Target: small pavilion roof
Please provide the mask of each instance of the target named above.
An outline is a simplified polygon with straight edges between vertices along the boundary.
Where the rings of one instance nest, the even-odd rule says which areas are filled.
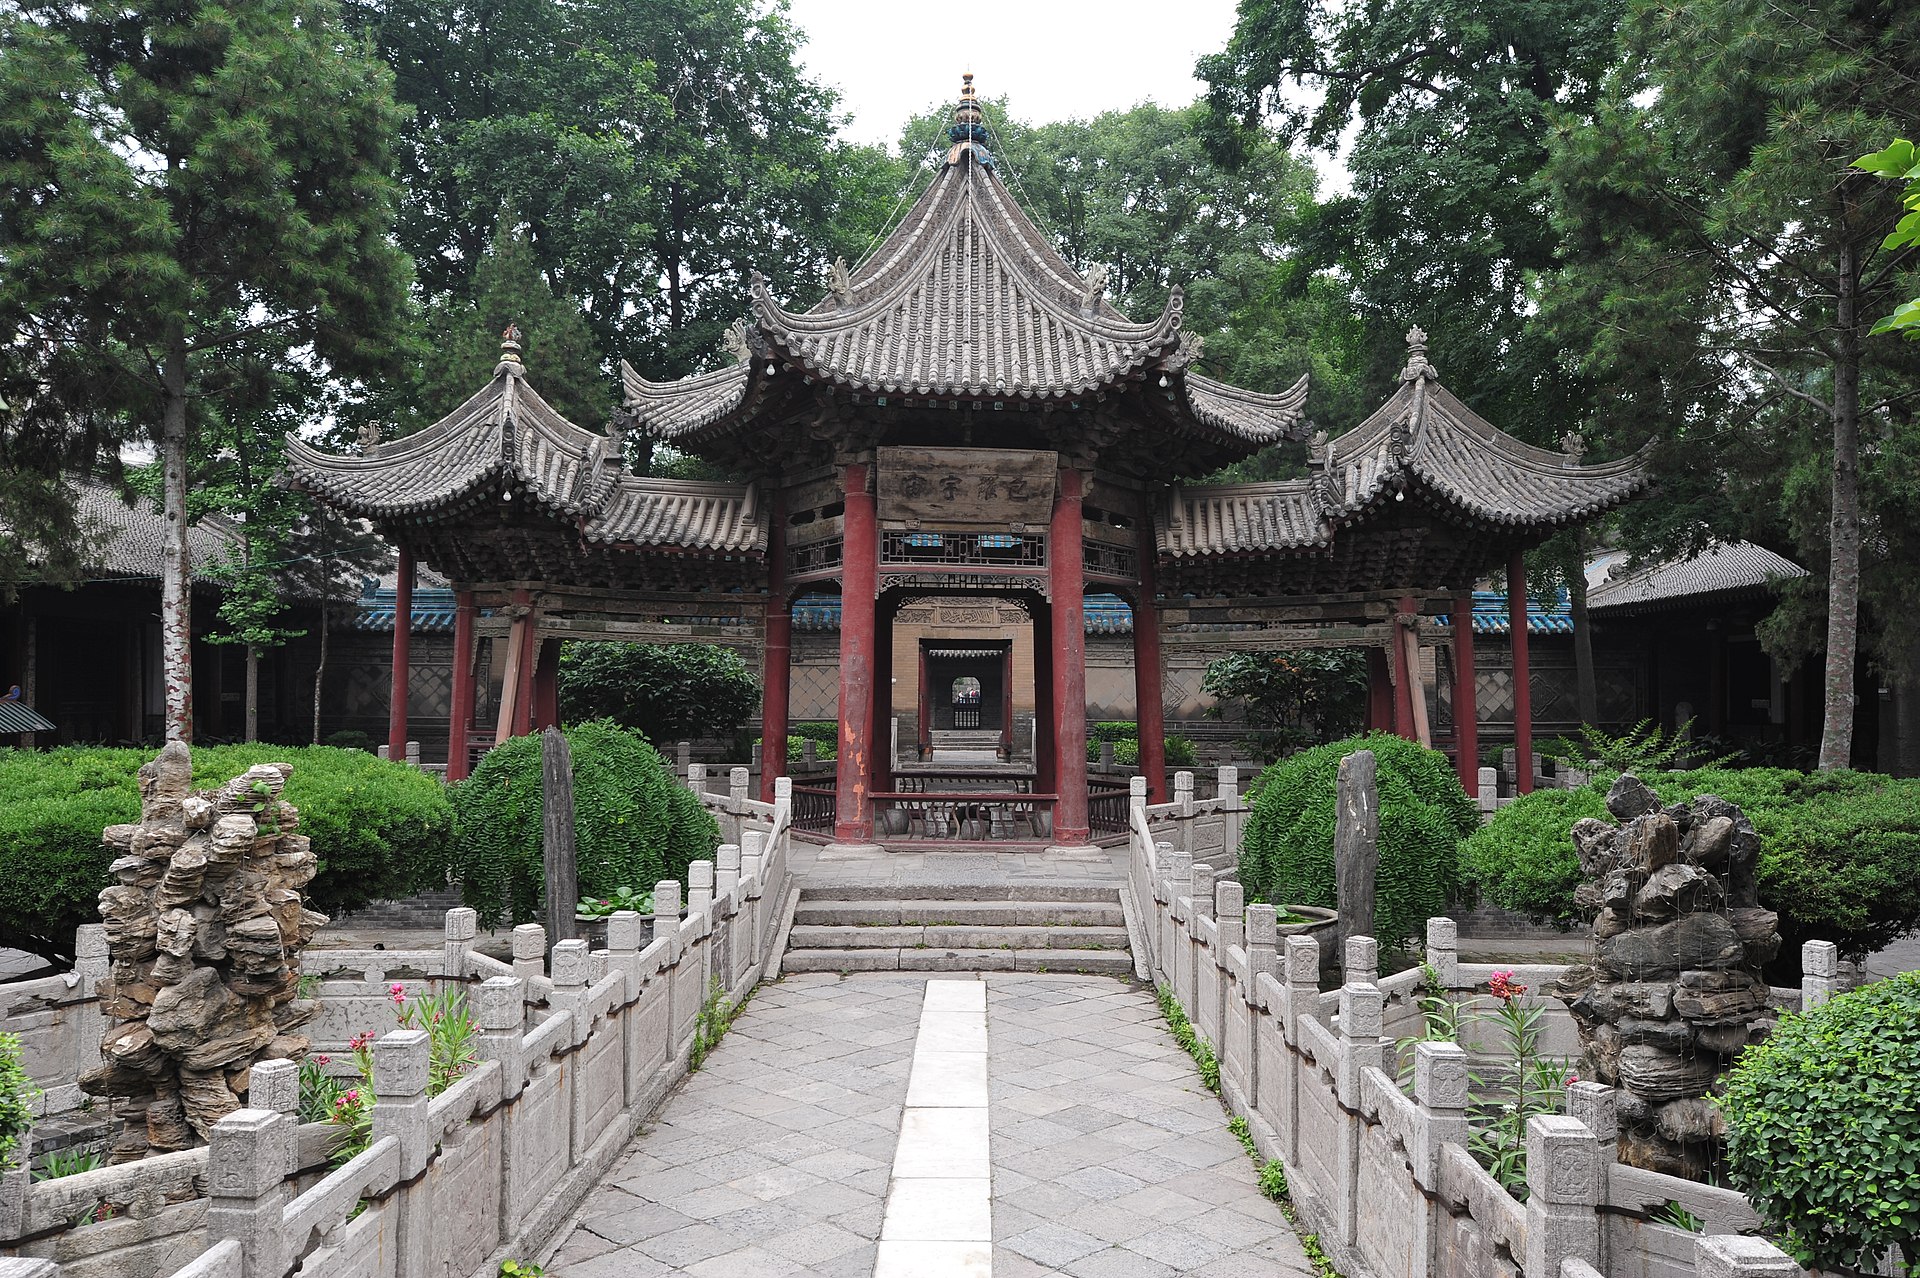
[[[753,276],[751,314],[732,342],[736,364],[674,382],[654,383],[623,367],[626,408],[638,430],[693,450],[721,449],[724,437],[751,422],[761,405],[773,412],[790,404],[790,395],[769,393],[781,385],[826,385],[885,404],[928,407],[928,399],[1012,408],[1071,403],[1150,380],[1164,394],[1142,424],[1233,458],[1288,437],[1304,437],[1305,378],[1279,395],[1244,391],[1189,371],[1200,344],[1182,336],[1184,295],[1176,286],[1160,314],[1141,323],[1127,318],[1106,299],[1104,267],[1083,275],[1069,264],[1014,199],[999,174],[968,76],[949,136],[954,143],[933,181],[885,242],[852,269],[836,261],[826,296],[807,310],[789,310],[776,301],[761,275]]]
[[[1317,437],[1310,452],[1309,479],[1177,488],[1170,493],[1158,534],[1161,553],[1175,557],[1326,550],[1342,529],[1367,522],[1386,503],[1398,503],[1410,496],[1453,523],[1512,530],[1515,534],[1543,533],[1612,508],[1639,492],[1647,482],[1643,453],[1591,466],[1580,464],[1579,453],[1557,453],[1527,445],[1492,426],[1445,389],[1425,355],[1425,334],[1410,332],[1411,358],[1396,393],[1361,425],[1329,442]]]
[[[1765,591],[1776,583],[1810,575],[1806,568],[1770,550],[1750,542],[1715,542],[1695,556],[1650,563],[1608,578],[1589,589],[1589,607],[1596,613],[1621,614],[1698,606],[1711,600]]]
[[[288,470],[290,481],[346,513],[383,523],[456,525],[485,509],[494,520],[504,508],[519,518],[531,516],[558,527],[576,542],[623,548],[733,553],[765,553],[765,516],[752,486],[635,476],[624,471],[619,439],[587,430],[566,420],[532,389],[518,354],[517,330],[510,329],[500,362],[487,386],[430,428],[392,443],[367,445],[360,456],[332,455],[289,435]]]

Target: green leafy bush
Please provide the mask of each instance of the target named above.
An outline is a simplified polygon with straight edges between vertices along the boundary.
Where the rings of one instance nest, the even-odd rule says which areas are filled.
[[[0,1033],[0,1172],[24,1166],[32,1151],[17,1148],[24,1136],[32,1129],[33,1103],[40,1093],[24,1068],[19,1040],[15,1035]]]
[[[1241,718],[1250,730],[1243,743],[1260,758],[1275,759],[1292,749],[1328,742],[1362,725],[1368,684],[1366,652],[1355,649],[1329,649],[1286,652],[1235,652],[1210,663],[1201,690],[1217,699],[1206,711],[1211,718]]]
[[[1727,1077],[1719,1104],[1728,1124],[1727,1172],[1802,1265],[1875,1273],[1879,1252],[1898,1245],[1910,1266],[1920,1253],[1920,973],[1907,973],[1842,996],[1803,1015],[1785,1015],[1765,1042],[1744,1052]]]
[[[1787,769],[1704,769],[1643,777],[1668,804],[1710,793],[1742,807],[1762,840],[1757,880],[1762,904],[1780,914],[1784,960],[1791,966],[1804,940],[1831,940],[1854,959],[1920,927],[1920,782],[1852,772],[1804,774]],[[1583,816],[1605,817],[1604,796],[1613,779],[1608,775],[1574,791],[1541,791],[1507,806],[1462,844],[1463,873],[1492,903],[1533,916],[1568,923],[1578,916],[1571,899],[1581,877],[1569,830]]]
[[[839,733],[838,721],[803,721],[789,725],[788,762],[801,762],[804,756],[804,742],[809,740],[815,743],[815,761],[832,761],[836,758]]]
[[[404,896],[429,883],[452,827],[452,811],[440,781],[418,770],[353,749],[255,744],[194,748],[194,786],[210,789],[259,762],[284,762],[294,765],[284,795],[301,813],[300,832],[311,837],[321,868],[306,894],[314,908],[330,913],[357,908],[373,900]],[[7,849],[8,873],[0,877],[0,942],[57,960],[71,957],[74,927],[97,920],[97,893],[108,884],[109,856],[100,843],[105,826],[136,821],[140,813],[137,769],[153,756],[145,750],[72,747],[49,751],[0,750],[0,847]]]
[[[1118,766],[1139,767],[1138,727],[1136,723],[1123,721],[1104,721],[1094,724],[1088,739],[1087,758],[1090,763],[1098,763],[1101,744],[1110,740],[1113,744],[1113,762]],[[1185,768],[1195,766],[1197,754],[1191,739],[1179,734],[1168,734],[1163,737],[1164,761],[1168,767]]]
[[[688,862],[710,856],[718,841],[718,827],[658,753],[640,736],[608,721],[589,721],[564,730],[572,753],[579,896],[602,897],[621,885],[651,885],[665,878],[684,879]],[[490,927],[505,917],[518,924],[539,918],[544,890],[541,739],[535,734],[508,740],[489,751],[471,777],[453,787],[454,837],[449,841],[445,869],[462,882],[463,897]]]
[[[656,742],[730,736],[756,711],[760,697],[759,680],[737,651],[724,647],[698,644],[656,645],[633,643],[577,642],[563,645],[560,664],[560,698],[563,721],[571,722],[607,718]]]
[[[1383,946],[1396,945],[1421,931],[1426,918],[1441,912],[1457,881],[1457,852],[1460,841],[1477,826],[1477,810],[1461,788],[1446,756],[1390,734],[1375,733],[1307,750],[1264,770],[1249,793],[1251,808],[1239,863],[1240,877],[1250,899],[1333,908],[1337,906],[1333,846],[1339,760],[1358,749],[1370,749],[1376,757],[1380,803],[1380,863],[1376,882],[1375,935]]]

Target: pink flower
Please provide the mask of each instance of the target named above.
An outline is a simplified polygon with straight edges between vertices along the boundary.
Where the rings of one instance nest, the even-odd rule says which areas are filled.
[[[1490,993],[1496,997],[1508,1000],[1514,999],[1525,993],[1528,987],[1512,979],[1514,974],[1512,969],[1499,969],[1491,975],[1489,986]]]
[[[316,1064],[323,1066],[331,1064],[331,1057],[326,1054],[316,1054],[313,1058]]]
[[[368,1047],[375,1037],[372,1031],[366,1031],[349,1039],[349,1048],[355,1051],[359,1051]]]
[[[1579,1077],[1577,1073],[1570,1073],[1566,1081],[1569,1086],[1576,1084],[1580,1081]]]
[[[399,983],[394,983],[390,988],[391,1000],[397,1005],[405,1004],[406,998],[404,987]]]

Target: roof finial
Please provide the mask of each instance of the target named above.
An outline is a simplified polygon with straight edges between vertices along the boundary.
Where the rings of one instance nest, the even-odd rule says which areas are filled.
[[[1561,440],[1562,451],[1578,465],[1586,450],[1586,445],[1582,434],[1575,429],[1564,434]]]
[[[500,360],[495,370],[497,375],[502,369],[524,373],[524,364],[521,356],[523,332],[516,322],[510,321],[502,333]]]
[[[837,302],[843,307],[852,305],[854,301],[854,291],[849,270],[843,257],[836,257],[830,269],[829,277],[830,289]]]
[[[948,133],[951,144],[947,162],[954,165],[966,154],[971,154],[984,168],[993,166],[993,158],[986,146],[988,135],[978,103],[972,75],[970,71],[963,74],[963,87]]]
[[[1437,376],[1437,372],[1426,357],[1428,334],[1416,324],[1406,334],[1409,351],[1408,363],[1402,374],[1402,380],[1411,381],[1423,376],[1430,377]]]

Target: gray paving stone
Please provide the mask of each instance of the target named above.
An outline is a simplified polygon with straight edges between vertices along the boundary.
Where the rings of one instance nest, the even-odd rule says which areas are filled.
[[[1061,1224],[1045,1224],[1005,1239],[1001,1246],[1038,1263],[1057,1268],[1100,1249],[1104,1246],[1101,1240]]]

